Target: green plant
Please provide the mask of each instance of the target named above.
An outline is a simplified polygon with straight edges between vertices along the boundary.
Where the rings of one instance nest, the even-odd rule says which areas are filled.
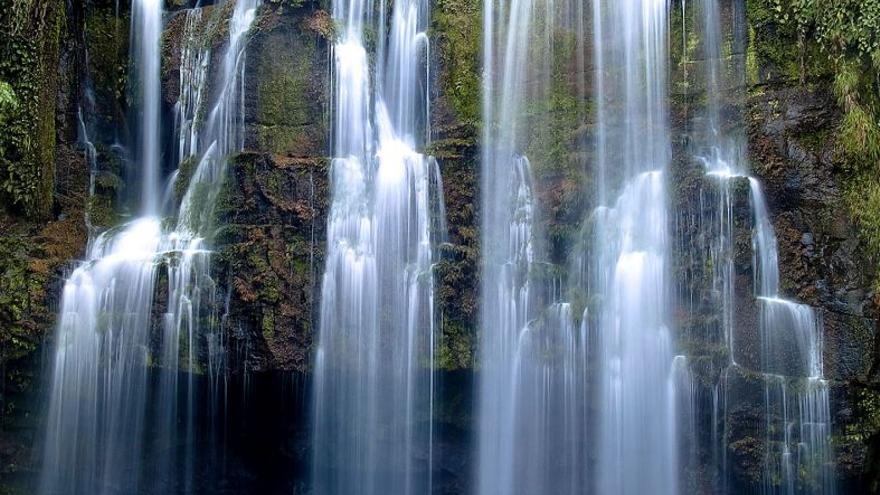
[[[4,132],[0,136],[0,201],[30,217],[45,217],[50,210],[52,197],[55,153],[55,98],[58,86],[58,55],[64,13],[63,4],[49,0],[14,0],[8,8],[0,12],[0,80],[7,81],[6,97],[11,91],[15,98],[15,105],[2,104]]]
[[[880,0],[764,0],[778,25],[795,29],[802,54],[808,44],[813,45],[829,62],[833,71],[833,93],[843,112],[837,135],[838,148],[841,149],[847,185],[846,198],[848,205],[859,226],[860,233],[875,261],[880,263]],[[876,283],[880,290],[880,278]]]

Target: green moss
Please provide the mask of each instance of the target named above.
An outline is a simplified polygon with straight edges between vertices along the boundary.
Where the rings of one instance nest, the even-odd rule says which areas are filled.
[[[95,8],[88,10],[88,14],[85,20],[85,33],[88,52],[89,73],[96,92],[96,103],[104,103],[104,99],[112,101],[119,105],[123,104],[127,91],[129,27],[129,21],[126,16],[117,15],[112,8]]]
[[[96,195],[90,197],[87,202],[86,210],[89,220],[93,226],[101,228],[107,228],[115,226],[119,223],[119,217],[115,210],[112,200],[104,196]]]
[[[195,172],[198,165],[198,160],[196,156],[189,156],[179,163],[178,172],[174,186],[175,196],[178,202],[184,197],[190,184],[192,177]]]
[[[802,57],[797,30],[792,26],[780,22],[774,0],[747,0],[747,13],[750,25],[749,56],[755,61],[754,66],[770,68],[776,76],[788,81],[798,81],[801,77]],[[765,75],[753,74],[754,81],[761,79]]]
[[[437,369],[445,370],[468,369],[474,364],[474,358],[473,354],[475,347],[473,340],[474,335],[471,329],[455,323],[449,323],[443,322],[443,331],[437,344],[434,367]]]
[[[267,0],[270,4],[282,7],[286,7],[294,9],[301,7],[305,2],[305,0]]]
[[[314,125],[307,125],[297,126],[256,124],[254,128],[256,139],[255,146],[259,149],[278,154],[285,154],[290,153],[299,154],[306,150],[312,149],[320,136],[315,135],[316,131]]]
[[[54,183],[55,137],[55,101],[58,90],[58,67],[60,40],[65,14],[62,3],[49,0],[15,0],[0,12],[0,80],[7,81],[16,97],[17,104],[3,109],[5,121],[4,130],[0,138],[0,201],[32,218],[45,218],[51,210]]]
[[[274,50],[271,46],[267,49],[259,67],[257,94],[257,118],[259,122],[280,125],[294,126],[306,124],[312,121],[311,113],[314,102],[308,100],[306,90],[313,74],[311,61],[314,57],[315,45],[311,43],[303,43],[295,54],[285,50]]]
[[[4,324],[0,332],[0,341],[3,351],[1,358],[5,360],[17,359],[35,351],[38,342],[28,317],[32,310],[33,300],[31,296],[40,293],[42,289],[40,281],[31,276],[27,260],[24,239],[9,236],[0,238],[0,276],[0,323]]]
[[[318,47],[318,38],[303,26],[284,26],[281,30],[266,33],[256,42],[262,44],[258,59],[254,65],[256,76],[256,98],[255,133],[259,149],[279,154],[294,153],[301,156],[314,153],[322,140],[324,119],[316,102],[323,97],[325,71],[319,62]],[[282,35],[286,29],[302,34],[293,37]],[[282,22],[289,23],[294,21],[285,17]]]
[[[439,41],[439,57],[442,70],[441,83],[443,97],[448,100],[458,122],[478,122],[480,115],[480,78],[481,2],[477,0],[438,0],[432,12],[432,36]]]

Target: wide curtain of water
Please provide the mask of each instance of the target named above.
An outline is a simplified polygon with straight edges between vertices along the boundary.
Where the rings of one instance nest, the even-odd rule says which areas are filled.
[[[211,384],[219,383],[224,351],[216,323],[219,318],[207,244],[212,232],[213,206],[224,177],[227,154],[242,149],[242,80],[247,34],[255,18],[258,0],[237,0],[232,9],[222,66],[217,71],[218,97],[209,111],[204,98],[211,49],[202,34],[208,25],[199,8],[186,13],[180,72],[180,99],[175,107],[179,152],[175,169],[188,159],[197,163],[193,173],[181,187],[177,170],[168,179],[163,189],[162,163],[159,65],[163,12],[159,0],[134,0],[132,7],[132,64],[136,69],[135,95],[139,129],[135,167],[141,170],[139,208],[142,215],[120,226],[92,234],[85,259],[64,282],[55,342],[39,491],[49,494],[136,493],[140,490],[192,490],[197,425],[192,424],[199,406],[194,385],[195,376],[210,373]],[[184,193],[180,199],[169,193],[179,187]],[[208,112],[203,122],[197,122],[198,112]]]
[[[603,103],[596,115],[599,174],[604,176],[598,196],[609,199],[594,212],[593,289],[602,296],[598,319],[596,360],[598,364],[596,454],[596,489],[598,493],[622,494],[678,494],[679,463],[678,430],[685,421],[678,408],[677,372],[670,315],[670,255],[668,171],[671,154],[668,83],[669,3],[661,0],[597,2],[594,6],[594,50],[598,60],[596,83],[603,91],[595,97]]]
[[[680,384],[690,385],[685,358],[675,359],[670,323],[667,170],[671,155],[667,85],[668,3],[663,0],[549,3],[544,1],[484,2],[483,173],[483,268],[480,346],[477,491],[482,494],[548,493],[677,494],[678,463],[677,430]],[[580,117],[596,119],[584,145],[591,151],[580,187],[597,207],[578,212],[583,218],[583,239],[565,248],[574,268],[567,276],[554,275],[544,224],[542,185],[536,174],[549,175],[548,149],[539,145],[550,132],[539,115],[558,98],[560,77],[572,78],[571,72],[559,72],[558,65],[571,63],[565,57],[572,57],[578,98],[591,100],[591,110]]]
[[[331,206],[327,231],[327,256],[321,291],[320,328],[314,368],[313,482],[315,493],[405,494],[430,492],[434,460],[433,428],[435,312],[433,273],[436,240],[443,234],[432,229],[443,204],[436,161],[422,152],[429,139],[429,75],[428,2],[421,0],[386,1],[334,0],[332,16],[340,31],[332,49],[333,108],[332,113]]]
[[[583,11],[576,2],[557,4],[533,0],[502,2],[488,0],[483,3],[483,128],[481,165],[482,221],[482,268],[480,317],[475,487],[478,494],[581,493],[586,485],[584,419],[583,330],[571,305],[554,294],[555,278],[550,271],[539,195],[542,184],[535,180],[535,166],[544,167],[549,159],[540,144],[550,136],[550,103],[557,57],[565,57],[572,47],[558,47],[561,36],[573,36],[579,24],[571,16],[583,17]]]

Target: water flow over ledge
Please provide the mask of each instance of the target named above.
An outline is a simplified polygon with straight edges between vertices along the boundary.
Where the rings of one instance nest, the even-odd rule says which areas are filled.
[[[695,143],[696,152],[716,190],[712,194],[717,200],[714,217],[705,220],[712,248],[708,251],[709,261],[715,268],[712,281],[721,297],[717,303],[722,314],[721,338],[729,357],[729,365],[723,369],[713,393],[712,410],[714,456],[716,467],[716,491],[723,494],[735,492],[730,482],[727,449],[730,405],[739,402],[744,377],[756,374],[763,389],[763,424],[765,456],[763,469],[762,494],[832,494],[836,492],[832,448],[830,441],[831,425],[828,383],[823,377],[822,316],[809,306],[785,299],[781,296],[777,241],[760,182],[747,174],[746,141],[741,124],[732,127],[721,118],[725,98],[737,102],[744,87],[744,14],[740,3],[731,4],[733,26],[723,26],[720,0],[700,0],[694,4],[697,15],[697,26],[703,39],[703,72],[707,102]],[[736,291],[733,267],[734,212],[732,206],[736,181],[747,181],[751,222],[753,289],[758,316],[759,362],[750,365],[758,369],[747,369],[739,364],[742,353],[737,344],[738,327],[735,321]],[[724,36],[729,36],[733,43],[726,45]],[[730,34],[726,35],[722,27],[729,27]]]
[[[342,28],[333,50],[333,156],[331,164],[331,209],[328,221],[328,251],[321,292],[320,331],[315,363],[312,484],[316,493],[410,494],[431,492],[434,461],[433,429],[435,314],[433,267],[437,241],[443,234],[434,230],[443,202],[437,162],[419,151],[427,144],[428,128],[428,4],[422,0],[395,1],[389,17],[385,1],[335,0],[332,15]],[[364,33],[384,33],[376,41],[372,71]]]
[[[200,9],[187,12],[184,61],[181,67],[181,101],[177,103],[181,160],[198,158],[199,164],[177,209],[170,203],[165,210],[176,210],[177,226],[170,229],[160,216],[163,199],[159,186],[159,62],[162,4],[154,0],[137,0],[132,18],[135,62],[141,64],[142,110],[140,153],[144,174],[141,207],[147,214],[117,228],[100,233],[89,241],[86,259],[66,281],[62,297],[50,391],[40,491],[47,494],[81,494],[135,492],[139,490],[191,490],[194,452],[189,452],[198,428],[193,423],[197,408],[212,406],[196,404],[194,374],[204,372],[197,357],[204,354],[212,385],[209,400],[217,401],[224,351],[223,340],[214,324],[219,318],[206,243],[212,231],[213,204],[225,173],[226,155],[241,148],[241,81],[246,35],[255,17],[258,0],[237,0],[230,22],[229,39],[223,68],[220,95],[201,130],[193,123],[202,103],[209,54],[196,29],[202,22]],[[158,282],[167,283],[163,312],[157,308]],[[185,384],[180,381],[179,369],[189,370]]]

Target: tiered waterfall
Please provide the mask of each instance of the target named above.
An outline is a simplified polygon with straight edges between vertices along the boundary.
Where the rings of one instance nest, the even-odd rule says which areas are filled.
[[[442,209],[442,192],[436,160],[422,153],[429,139],[429,75],[428,1],[406,0],[391,3],[362,0],[334,0],[333,17],[340,30],[332,52],[333,103],[332,116],[331,210],[328,221],[327,258],[321,290],[320,331],[314,369],[313,480],[315,493],[338,494],[430,493],[433,468],[433,430],[435,312],[433,270],[436,240],[442,236],[435,217]]]
[[[213,204],[224,178],[227,155],[242,148],[240,81],[243,73],[246,36],[256,15],[257,0],[237,0],[231,17],[217,100],[210,109],[203,108],[209,48],[198,32],[203,23],[199,8],[187,13],[184,58],[180,71],[181,98],[176,107],[179,145],[178,165],[189,159],[198,163],[191,177],[183,178],[175,171],[164,188],[163,155],[160,140],[160,37],[162,30],[162,3],[158,0],[134,0],[132,18],[132,62],[137,68],[137,103],[140,131],[133,165],[140,173],[139,216],[120,227],[95,234],[88,244],[87,259],[72,272],[64,286],[56,337],[40,490],[48,494],[84,494],[192,490],[194,452],[190,451],[200,428],[194,424],[197,409],[212,406],[198,403],[193,379],[203,373],[196,356],[205,355],[213,383],[219,382],[224,350],[216,326],[215,285],[209,270]],[[186,180],[180,200],[170,193],[179,180]],[[197,113],[208,112],[204,122],[197,122]]]

